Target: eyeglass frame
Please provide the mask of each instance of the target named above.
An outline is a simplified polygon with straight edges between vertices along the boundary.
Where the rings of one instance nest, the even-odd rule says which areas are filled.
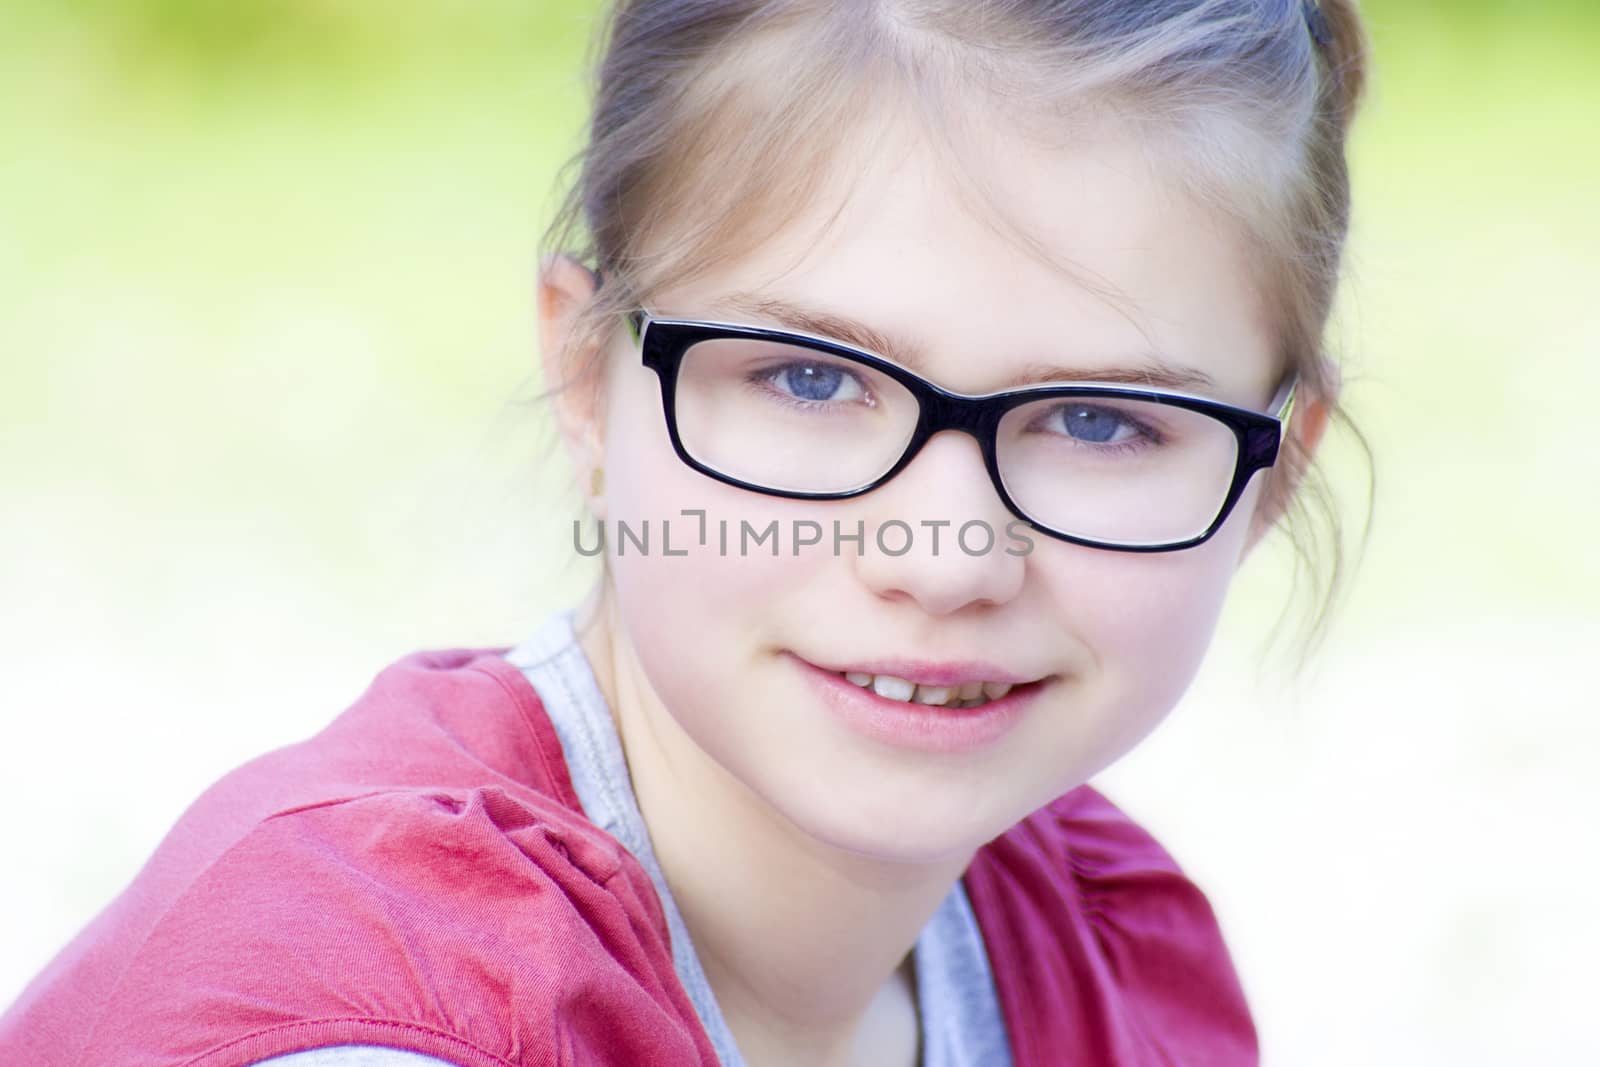
[[[1213,537],[1232,513],[1253,475],[1275,465],[1294,406],[1299,374],[1286,374],[1266,413],[1178,390],[1093,382],[1049,383],[980,394],[962,394],[946,389],[899,364],[864,349],[815,334],[780,328],[693,319],[658,317],[640,307],[625,315],[630,335],[641,351],[642,361],[659,379],[669,438],[676,454],[689,467],[719,482],[766,495],[790,499],[837,500],[861,496],[883,486],[907,467],[935,434],[948,430],[962,431],[977,440],[994,489],[1007,510],[1041,534],[1073,544],[1115,551],[1143,553],[1176,551],[1198,546]],[[696,343],[718,339],[752,339],[791,344],[860,364],[889,377],[908,391],[918,406],[918,421],[898,460],[876,479],[858,488],[829,492],[780,489],[739,479],[697,460],[683,444],[677,424],[676,385],[683,358]],[[1237,441],[1235,467],[1229,489],[1215,517],[1203,532],[1185,540],[1148,545],[1099,540],[1053,529],[1027,514],[1006,489],[998,461],[998,428],[1003,417],[1016,406],[1056,397],[1129,399],[1165,404],[1206,415],[1230,428]]]

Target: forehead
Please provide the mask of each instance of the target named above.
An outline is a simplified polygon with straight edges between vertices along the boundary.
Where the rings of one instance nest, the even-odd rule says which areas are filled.
[[[960,392],[983,393],[1051,364],[1073,369],[1162,365],[1192,370],[1216,384],[1199,392],[1258,407],[1271,392],[1279,372],[1264,304],[1242,233],[1164,178],[1138,142],[1108,123],[1083,128],[1069,145],[1047,146],[1000,128],[962,135],[960,163],[925,139],[903,135],[879,141],[877,150],[836,161],[814,200],[773,237],[685,283],[657,292],[652,305],[660,313],[759,321],[761,299],[863,324],[939,383]]]

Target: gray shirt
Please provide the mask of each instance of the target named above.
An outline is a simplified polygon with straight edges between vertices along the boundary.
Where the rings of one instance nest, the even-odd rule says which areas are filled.
[[[724,1067],[745,1066],[701,966],[685,924],[666,883],[633,792],[620,741],[599,686],[576,638],[571,609],[555,613],[529,639],[505,655],[533,685],[560,739],[574,788],[588,818],[623,844],[640,861],[656,888],[668,923],[676,971]],[[958,881],[921,933],[912,953],[918,992],[923,1067],[1010,1067],[1009,1044],[981,934],[962,883]],[[339,1045],[261,1060],[256,1067],[453,1067],[446,1060],[374,1045]]]

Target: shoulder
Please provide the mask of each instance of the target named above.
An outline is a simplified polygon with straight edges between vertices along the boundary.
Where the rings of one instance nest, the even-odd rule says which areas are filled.
[[[199,848],[185,851],[189,859],[209,857],[267,818],[329,801],[392,790],[434,787],[461,789],[489,783],[521,796],[544,795],[578,811],[558,737],[533,686],[495,648],[414,652],[381,669],[358,698],[312,737],[261,754],[226,773],[199,796],[174,826],[175,837],[192,840]]]
[[[1174,857],[1153,835],[1093,786],[1085,785],[1068,792],[1027,818],[1012,833],[1026,840],[1040,858],[1067,865],[1083,892],[1100,895],[1130,881],[1143,885],[1177,889],[1191,885]]]
[[[1208,942],[1217,934],[1216,917],[1204,894],[1157,839],[1096,789],[1084,784],[1030,815],[980,852],[980,868],[1004,881],[1032,883],[1036,892],[1050,886],[1049,895],[1076,904],[1108,949],[1174,950],[1189,936]],[[1141,923],[1155,926],[1127,946],[1116,944],[1119,935],[1136,935]]]
[[[692,1010],[675,981],[664,919],[650,883],[613,840],[556,801],[483,786],[475,789],[391,789],[315,803],[266,818],[206,868],[154,925],[105,1008],[104,1046],[90,1046],[92,1062],[134,1063],[119,1057],[133,1030],[139,1044],[196,1067],[227,1067],[330,1044],[369,1043],[415,1051],[467,1066],[553,1062],[555,1048],[582,1049],[597,1062],[698,1063]]]
[[[315,737],[261,758],[267,769],[279,778],[309,773],[319,787],[336,775],[350,780],[387,784],[498,780],[550,794],[573,808],[579,807],[566,770],[559,739],[538,695],[521,671],[505,659],[501,648],[414,652],[383,669],[354,704]]]
[[[965,878],[994,966],[998,990],[1013,1030],[1026,1030],[1022,1046],[1047,1049],[1070,1040],[1085,1041],[1102,1052],[1092,1063],[1159,1062],[1163,1052],[1178,1062],[1235,1066],[1257,1063],[1256,1035],[1243,992],[1212,907],[1202,891],[1155,838],[1097,790],[1085,784],[1057,799],[981,850]],[[1017,1062],[1052,1063],[1048,1056],[1030,1059],[1025,1050]]]

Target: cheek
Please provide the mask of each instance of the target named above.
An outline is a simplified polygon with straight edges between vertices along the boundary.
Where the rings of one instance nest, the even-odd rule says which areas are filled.
[[[1134,672],[1162,678],[1191,674],[1212,635],[1233,570],[1231,562],[1220,553],[1206,553],[1204,545],[1181,558],[1176,554],[1121,558],[1090,573],[1080,575],[1058,594],[1076,606],[1085,638],[1108,674],[1118,676]]]
[[[1170,713],[1196,675],[1210,642],[1239,559],[1243,528],[1231,521],[1204,545],[1179,552],[1147,554],[1111,553],[1065,546],[1038,562],[1034,577],[1056,618],[1060,619],[1088,658],[1088,675],[1062,731],[1059,769],[1071,771],[1063,779],[1070,785],[1088,779],[1132,749]]]
[[[1077,567],[1057,579],[1057,596],[1084,617],[1091,644],[1104,658],[1103,666],[1113,673],[1134,670],[1151,672],[1155,679],[1182,687],[1192,678],[1213,635],[1230,586],[1238,568],[1259,489],[1259,479],[1249,487],[1225,525],[1205,544],[1176,552],[1143,554],[1108,553],[1098,565]]]
[[[735,491],[712,481],[681,462],[671,447],[654,382],[647,378],[638,386],[613,391],[606,443],[606,562],[631,634],[643,654],[664,641],[671,646],[689,630],[702,634],[716,619],[735,612],[742,598],[736,589],[744,577],[717,556],[717,515],[724,510],[723,493]]]
[[[772,648],[779,621],[795,590],[808,588],[834,561],[813,549],[794,556],[789,532],[795,519],[817,519],[815,505],[765,496],[719,483],[684,464],[672,449],[653,376],[646,371],[644,381],[613,387],[606,439],[606,557],[624,627],[652,687],[691,733],[702,733],[692,720],[739,699],[740,679],[748,678],[753,661]],[[756,540],[774,521],[778,527],[778,555],[773,555],[773,539]],[[621,536],[624,525],[634,537]]]
[[[799,503],[770,498],[716,482],[680,462],[663,435],[660,441],[618,443],[607,469],[607,515],[608,565],[618,590],[662,618],[683,620],[703,617],[709,625],[757,626],[764,608],[771,608],[779,591],[805,581],[817,558],[814,552],[791,555],[789,530]],[[768,531],[776,523],[776,540]],[[624,526],[633,536],[621,536]]]

